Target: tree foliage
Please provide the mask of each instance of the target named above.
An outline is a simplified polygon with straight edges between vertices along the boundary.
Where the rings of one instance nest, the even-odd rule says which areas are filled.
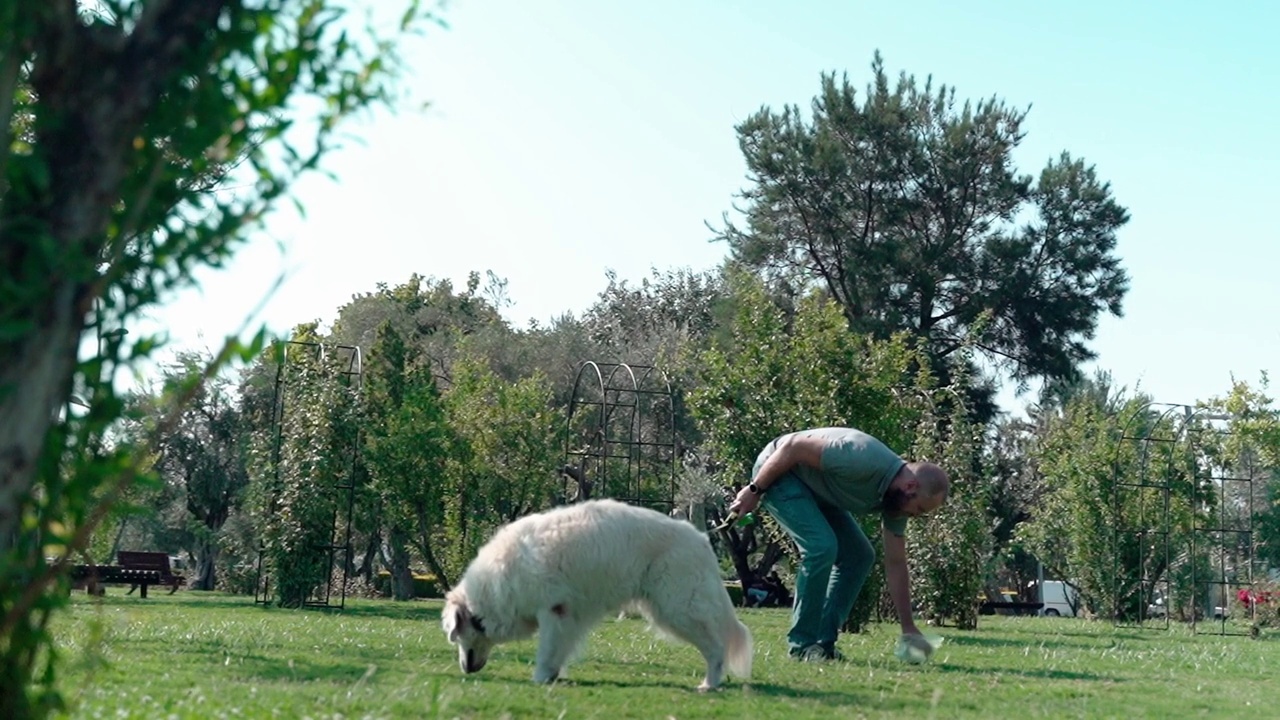
[[[807,120],[796,106],[761,110],[737,126],[739,141],[751,183],[743,193],[745,221],[741,227],[726,220],[721,234],[733,257],[796,294],[816,286],[840,304],[853,329],[884,339],[904,330],[919,339],[945,378],[956,352],[973,343],[986,359],[1010,372],[1015,379],[1073,377],[1079,364],[1094,357],[1086,345],[1102,312],[1119,314],[1129,281],[1115,253],[1117,234],[1129,218],[1093,167],[1065,152],[1047,164],[1036,180],[1017,171],[1012,156],[1023,138],[1026,113],[996,98],[959,102],[953,89],[904,74],[892,85],[878,53],[872,65],[872,79],[861,99],[848,79],[825,74]]]
[[[746,273],[734,272],[730,280],[736,310],[726,340],[701,352],[691,366],[690,410],[704,429],[707,449],[721,461],[730,477],[748,478],[758,452],[775,436],[801,428],[828,425],[850,425],[871,433],[894,447],[910,446],[910,428],[923,402],[916,391],[933,386],[927,368],[913,375],[913,369],[923,366],[902,335],[884,342],[848,331],[837,306],[816,295],[805,298],[792,316],[770,298],[764,285]]]
[[[746,273],[734,273],[729,280],[737,312],[727,333],[729,340],[700,354],[696,379],[688,398],[691,412],[704,430],[706,452],[721,469],[724,486],[745,486],[758,453],[773,437],[799,429],[824,426],[852,426],[871,433],[899,452],[959,465],[958,475],[971,480],[957,484],[957,502],[947,508],[946,516],[912,532],[912,556],[917,559],[917,586],[934,614],[969,624],[976,611],[975,599],[987,550],[982,484],[973,467],[981,446],[975,429],[961,420],[949,427],[934,411],[950,393],[937,387],[919,355],[902,336],[883,341],[850,332],[838,305],[818,294],[803,298],[791,316],[769,298],[763,283]],[[749,585],[768,570],[790,544],[767,515],[762,526],[730,533],[729,549],[742,584]],[[878,564],[853,610],[847,626],[859,630],[879,609],[884,576]],[[867,535],[877,544],[880,533],[878,517],[860,518]],[[973,579],[959,582],[947,575],[962,567]]]
[[[1209,399],[1199,409],[1199,413],[1230,417],[1228,432],[1216,432],[1209,435],[1208,461],[1220,479],[1218,511],[1210,525],[1249,532],[1223,533],[1224,548],[1219,557],[1229,561],[1227,579],[1241,584],[1264,580],[1269,570],[1280,569],[1280,410],[1268,392],[1270,378],[1264,373],[1256,384],[1236,380],[1227,394]]]
[[[563,416],[551,402],[551,392],[544,376],[536,374],[515,382],[503,381],[481,358],[465,355],[453,366],[453,385],[445,395],[446,412],[457,442],[448,464],[448,476],[456,494],[447,501],[444,526],[450,552],[443,562],[455,579],[496,527],[554,504],[561,498],[560,468],[563,454]]]
[[[247,437],[238,402],[226,377],[217,377],[202,385],[189,406],[185,408],[176,427],[162,439],[156,469],[164,483],[172,489],[183,509],[183,527],[191,536],[190,549],[197,566],[195,576],[189,580],[192,589],[213,590],[216,586],[216,572],[221,544],[220,535],[223,527],[241,504],[248,481],[247,456]],[[201,353],[179,353],[176,366],[168,371],[170,382],[180,384],[198,376],[211,360]]]
[[[378,519],[387,530],[392,559],[391,575],[394,598],[404,600],[413,598],[409,545],[416,548],[442,587],[449,587],[451,575],[440,560],[442,543],[447,536],[439,532],[447,496],[452,495],[446,468],[454,437],[428,360],[408,346],[390,323],[384,323],[372,348],[363,401],[364,440],[363,461],[368,469],[373,492],[369,498],[376,503]]]
[[[949,619],[962,629],[977,629],[979,601],[993,547],[988,510],[989,488],[989,468],[986,464],[981,426],[973,421],[962,403],[951,403],[951,417],[939,417],[935,405],[924,411],[909,456],[914,460],[935,462],[949,472],[952,485],[946,505],[938,512],[911,521],[911,550],[909,554],[913,600],[921,605],[928,618],[939,624]]]
[[[606,273],[607,285],[582,318],[583,329],[592,343],[609,355],[598,359],[634,362],[654,362],[661,359],[674,361],[685,344],[705,342],[715,335],[725,319],[726,289],[723,274],[715,271],[697,272],[687,269],[679,269],[663,272],[654,269],[650,276],[633,285],[619,279],[613,271]]]
[[[1214,500],[1200,480],[1196,432],[1190,431],[1182,417],[1144,396],[1098,388],[1099,392],[1082,392],[1050,412],[1030,453],[1048,487],[1033,518],[1018,528],[1017,539],[1038,556],[1052,575],[1078,586],[1087,611],[1099,616],[1134,619],[1142,615],[1162,583],[1197,561],[1189,553],[1192,529]],[[1175,605],[1191,602],[1191,588],[1182,583],[1173,590]]]
[[[449,280],[430,278],[414,273],[404,282],[394,286],[379,282],[374,292],[360,293],[340,308],[328,341],[367,348],[373,347],[383,325],[389,323],[406,344],[434,363],[436,372],[447,375],[458,344],[463,339],[488,334],[497,335],[505,340],[510,334],[509,328],[490,299],[504,283],[490,271],[487,285],[482,288],[479,273],[471,272],[465,289],[457,290]]]

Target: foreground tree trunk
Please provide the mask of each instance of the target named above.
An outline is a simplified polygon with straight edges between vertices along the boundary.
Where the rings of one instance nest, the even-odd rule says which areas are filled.
[[[148,472],[157,437],[170,431],[177,410],[191,402],[192,386],[175,387],[160,418],[142,441],[118,437],[106,448],[97,443],[124,414],[114,381],[117,370],[146,362],[164,339],[152,334],[126,342],[101,330],[121,327],[191,283],[198,268],[222,265],[301,175],[316,168],[343,119],[360,110],[394,101],[390,90],[403,67],[391,38],[411,32],[432,13],[410,1],[398,30],[339,26],[336,20],[346,8],[336,0],[139,0],[100,2],[0,1],[0,719],[42,717],[62,709],[49,618],[67,602],[53,587],[135,479]],[[262,332],[247,344],[232,338],[193,384],[198,387],[235,357],[251,358],[266,341]],[[209,193],[237,166],[254,178],[230,199]],[[286,128],[304,124],[312,132],[286,133]]]
[[[21,718],[45,714],[49,709],[32,705],[27,685],[39,661],[37,631],[25,623],[31,601],[25,598],[49,582],[39,560],[42,547],[20,532],[24,513],[36,502],[38,477],[60,471],[67,437],[53,431],[70,398],[80,344],[94,300],[102,295],[108,281],[101,268],[124,252],[122,246],[109,246],[109,223],[122,196],[144,122],[165,87],[193,53],[212,58],[213,44],[201,41],[227,3],[213,0],[197,3],[155,2],[140,12],[129,34],[80,22],[77,2],[39,2],[6,11],[0,22],[0,127],[4,132],[0,155],[0,265],[5,275],[0,297],[0,451],[0,609],[3,613],[0,652],[0,718]],[[24,156],[12,152],[13,109],[24,67],[39,109],[28,129],[33,153]]]

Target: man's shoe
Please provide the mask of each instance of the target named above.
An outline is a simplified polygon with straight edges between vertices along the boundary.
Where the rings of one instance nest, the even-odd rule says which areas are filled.
[[[803,662],[811,662],[844,661],[844,655],[834,648],[826,648],[818,644],[814,644],[806,647],[792,655],[797,660]]]
[[[804,648],[795,655],[796,659],[802,662],[822,662],[827,660],[827,654],[824,648],[816,644],[812,644]]]

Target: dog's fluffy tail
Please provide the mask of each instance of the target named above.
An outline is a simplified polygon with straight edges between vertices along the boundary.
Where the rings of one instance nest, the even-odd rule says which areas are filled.
[[[732,676],[740,680],[747,680],[751,677],[753,658],[753,638],[748,628],[734,616],[730,623],[726,646],[726,671]]]

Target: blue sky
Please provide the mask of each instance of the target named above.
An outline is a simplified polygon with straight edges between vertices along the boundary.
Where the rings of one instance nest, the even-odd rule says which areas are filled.
[[[1164,402],[1190,402],[1227,391],[1232,376],[1254,381],[1262,370],[1280,371],[1280,320],[1276,319],[1280,238],[1272,212],[1280,186],[1280,53],[1274,41],[1280,6],[1261,2],[932,2],[652,2],[453,0],[443,13],[450,26],[410,45],[410,89],[429,109],[380,114],[349,128],[362,138],[325,162],[338,181],[316,176],[297,186],[307,216],[284,211],[225,270],[201,272],[201,289],[184,293],[154,315],[178,346],[211,345],[237,329],[280,273],[287,277],[258,319],[281,331],[310,318],[329,322],[351,295],[404,281],[413,272],[463,283],[469,271],[492,271],[509,280],[510,318],[517,325],[586,309],[604,286],[607,268],[636,281],[655,268],[713,268],[725,254],[704,223],[717,223],[746,181],[733,127],[762,106],[809,105],[824,71],[847,72],[856,86],[865,86],[873,53],[879,48],[892,75],[902,70],[954,86],[964,98],[1001,97],[1014,106],[1032,106],[1018,160],[1023,172],[1034,173],[1064,149],[1093,163],[1133,218],[1120,236],[1119,251],[1133,280],[1123,319],[1104,318],[1092,346],[1118,383],[1141,386]]]

